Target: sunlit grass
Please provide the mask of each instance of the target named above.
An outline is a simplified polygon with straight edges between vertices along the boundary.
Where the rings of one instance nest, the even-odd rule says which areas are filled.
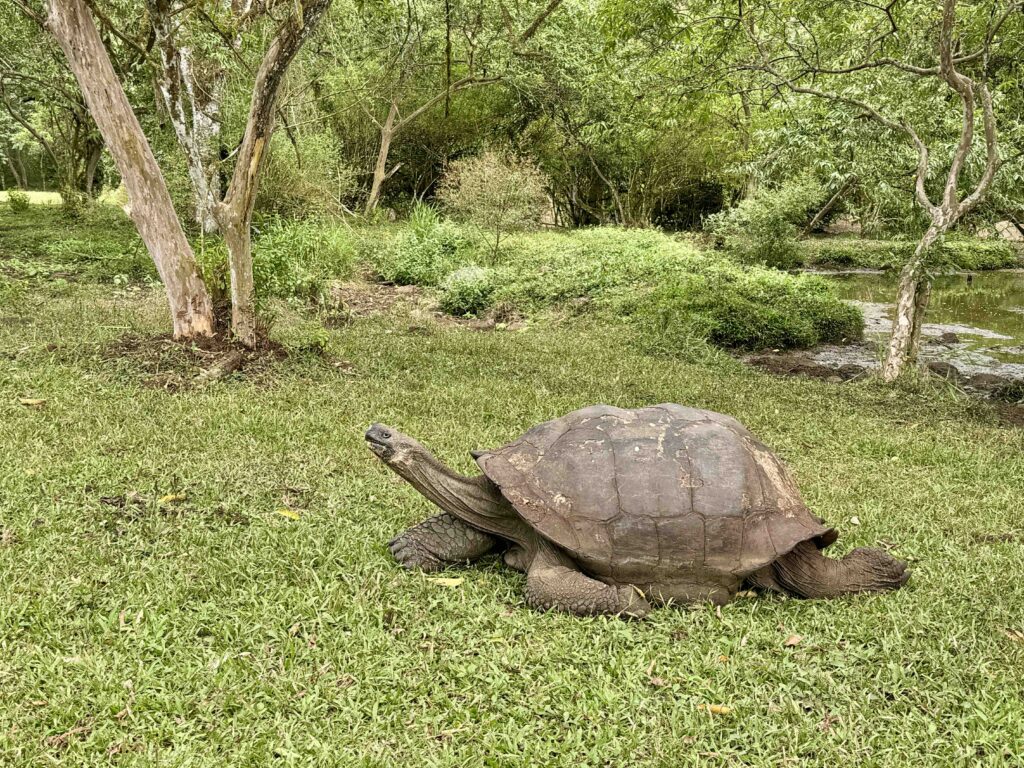
[[[0,764],[7,765],[406,765],[413,766],[942,765],[1011,764],[1022,754],[1024,645],[1004,632],[1024,629],[1020,540],[985,540],[983,535],[1024,530],[1024,438],[954,395],[772,378],[729,362],[691,365],[639,354],[621,329],[581,324],[488,334],[411,322],[400,314],[364,319],[329,335],[328,355],[352,362],[354,371],[304,354],[200,391],[171,393],[144,387],[146,375],[131,359],[105,359],[104,344],[123,334],[167,331],[161,291],[114,293],[109,286],[75,285],[32,289],[0,313],[0,526],[9,533],[0,556]],[[915,568],[910,586],[896,594],[821,602],[745,598],[723,609],[661,610],[644,623],[538,614],[524,606],[522,577],[493,563],[464,572],[457,588],[397,569],[384,547],[391,534],[432,513],[428,503],[386,471],[363,446],[362,431],[374,419],[413,433],[462,472],[471,469],[469,449],[501,445],[533,424],[591,402],[634,406],[671,400],[734,414],[785,457],[812,507],[843,531],[836,550],[886,542]],[[286,312],[276,333],[297,343],[302,329]],[[42,407],[22,406],[20,398],[44,399]],[[275,512],[282,507],[299,511],[298,521]]]

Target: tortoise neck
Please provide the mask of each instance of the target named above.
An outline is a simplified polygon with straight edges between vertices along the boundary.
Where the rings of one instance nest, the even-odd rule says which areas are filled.
[[[425,450],[417,460],[402,468],[395,468],[396,472],[438,507],[474,527],[518,544],[529,550],[534,550],[536,535],[504,497],[497,486],[484,475],[469,477],[457,474]]]

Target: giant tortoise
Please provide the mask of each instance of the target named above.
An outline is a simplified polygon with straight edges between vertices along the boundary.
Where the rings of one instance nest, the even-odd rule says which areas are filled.
[[[444,511],[404,532],[389,543],[392,554],[403,567],[436,570],[453,563],[472,561],[503,547],[505,563],[527,573],[527,602],[536,609],[560,610],[582,615],[613,614],[642,618],[654,604],[711,601],[723,605],[743,587],[775,591],[806,599],[896,589],[909,579],[905,563],[876,548],[857,548],[841,559],[825,557],[820,551],[835,541],[837,533],[808,510],[784,464],[733,417],[671,403],[631,410],[602,405],[585,408],[537,426],[503,448],[472,453],[483,474],[465,478],[446,467],[416,441],[387,426],[375,423],[364,435],[369,447],[384,463]]]

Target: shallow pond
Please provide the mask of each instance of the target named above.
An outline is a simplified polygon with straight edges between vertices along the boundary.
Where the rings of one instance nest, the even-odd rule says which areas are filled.
[[[926,337],[936,338],[948,333],[955,333],[961,340],[956,346],[960,352],[974,352],[1008,363],[1024,363],[1024,270],[1001,270],[969,274],[960,273],[945,275],[936,278],[922,334]],[[842,298],[855,302],[864,310],[867,337],[886,336],[891,327],[898,277],[896,273],[858,273],[829,274]]]

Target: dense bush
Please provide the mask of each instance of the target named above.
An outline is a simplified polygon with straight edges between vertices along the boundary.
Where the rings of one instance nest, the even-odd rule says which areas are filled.
[[[453,272],[441,284],[440,306],[445,312],[455,315],[475,315],[488,308],[491,304],[496,287],[494,270],[470,264]]]
[[[457,216],[476,226],[481,230],[493,257],[498,256],[502,239],[510,232],[532,228],[538,224],[543,213],[549,205],[543,175],[529,162],[512,158],[492,151],[487,151],[480,155],[459,160],[452,163],[441,184],[437,195],[439,200]]]
[[[565,235],[539,235],[514,239],[515,263],[498,270],[493,298],[525,310],[586,297],[635,321],[645,337],[657,346],[682,351],[696,342],[709,341],[729,348],[800,347],[861,337],[863,321],[860,311],[837,298],[826,281],[812,276],[795,276],[768,269],[735,264],[654,231],[630,231],[614,229],[592,229]]]
[[[383,281],[402,285],[411,284],[436,287],[453,270],[467,263],[472,253],[472,245],[457,225],[441,219],[433,209],[425,205],[417,205],[413,212],[408,226],[385,242],[370,244],[375,251],[370,258],[376,272]]]
[[[28,211],[30,207],[30,198],[25,192],[18,190],[10,190],[7,195],[7,200],[12,213],[20,214]]]
[[[797,239],[800,231],[826,196],[825,190],[813,179],[802,177],[773,191],[764,191],[706,219],[705,229],[717,243],[738,260],[748,264],[759,264],[780,269],[792,269],[801,263]]]
[[[816,238],[800,243],[801,263],[808,266],[855,268],[898,269],[910,259],[916,248],[918,242],[907,240],[874,240],[844,237],[840,238]],[[935,268],[978,270],[1009,268],[1021,266],[1022,252],[1010,243],[1002,240],[990,240],[961,236],[952,236],[934,247],[930,259]]]
[[[328,279],[343,278],[351,275],[356,251],[353,235],[346,228],[315,220],[295,222],[273,219],[261,227],[253,245],[253,268],[257,295],[261,297],[298,298],[320,299],[324,296]]]

